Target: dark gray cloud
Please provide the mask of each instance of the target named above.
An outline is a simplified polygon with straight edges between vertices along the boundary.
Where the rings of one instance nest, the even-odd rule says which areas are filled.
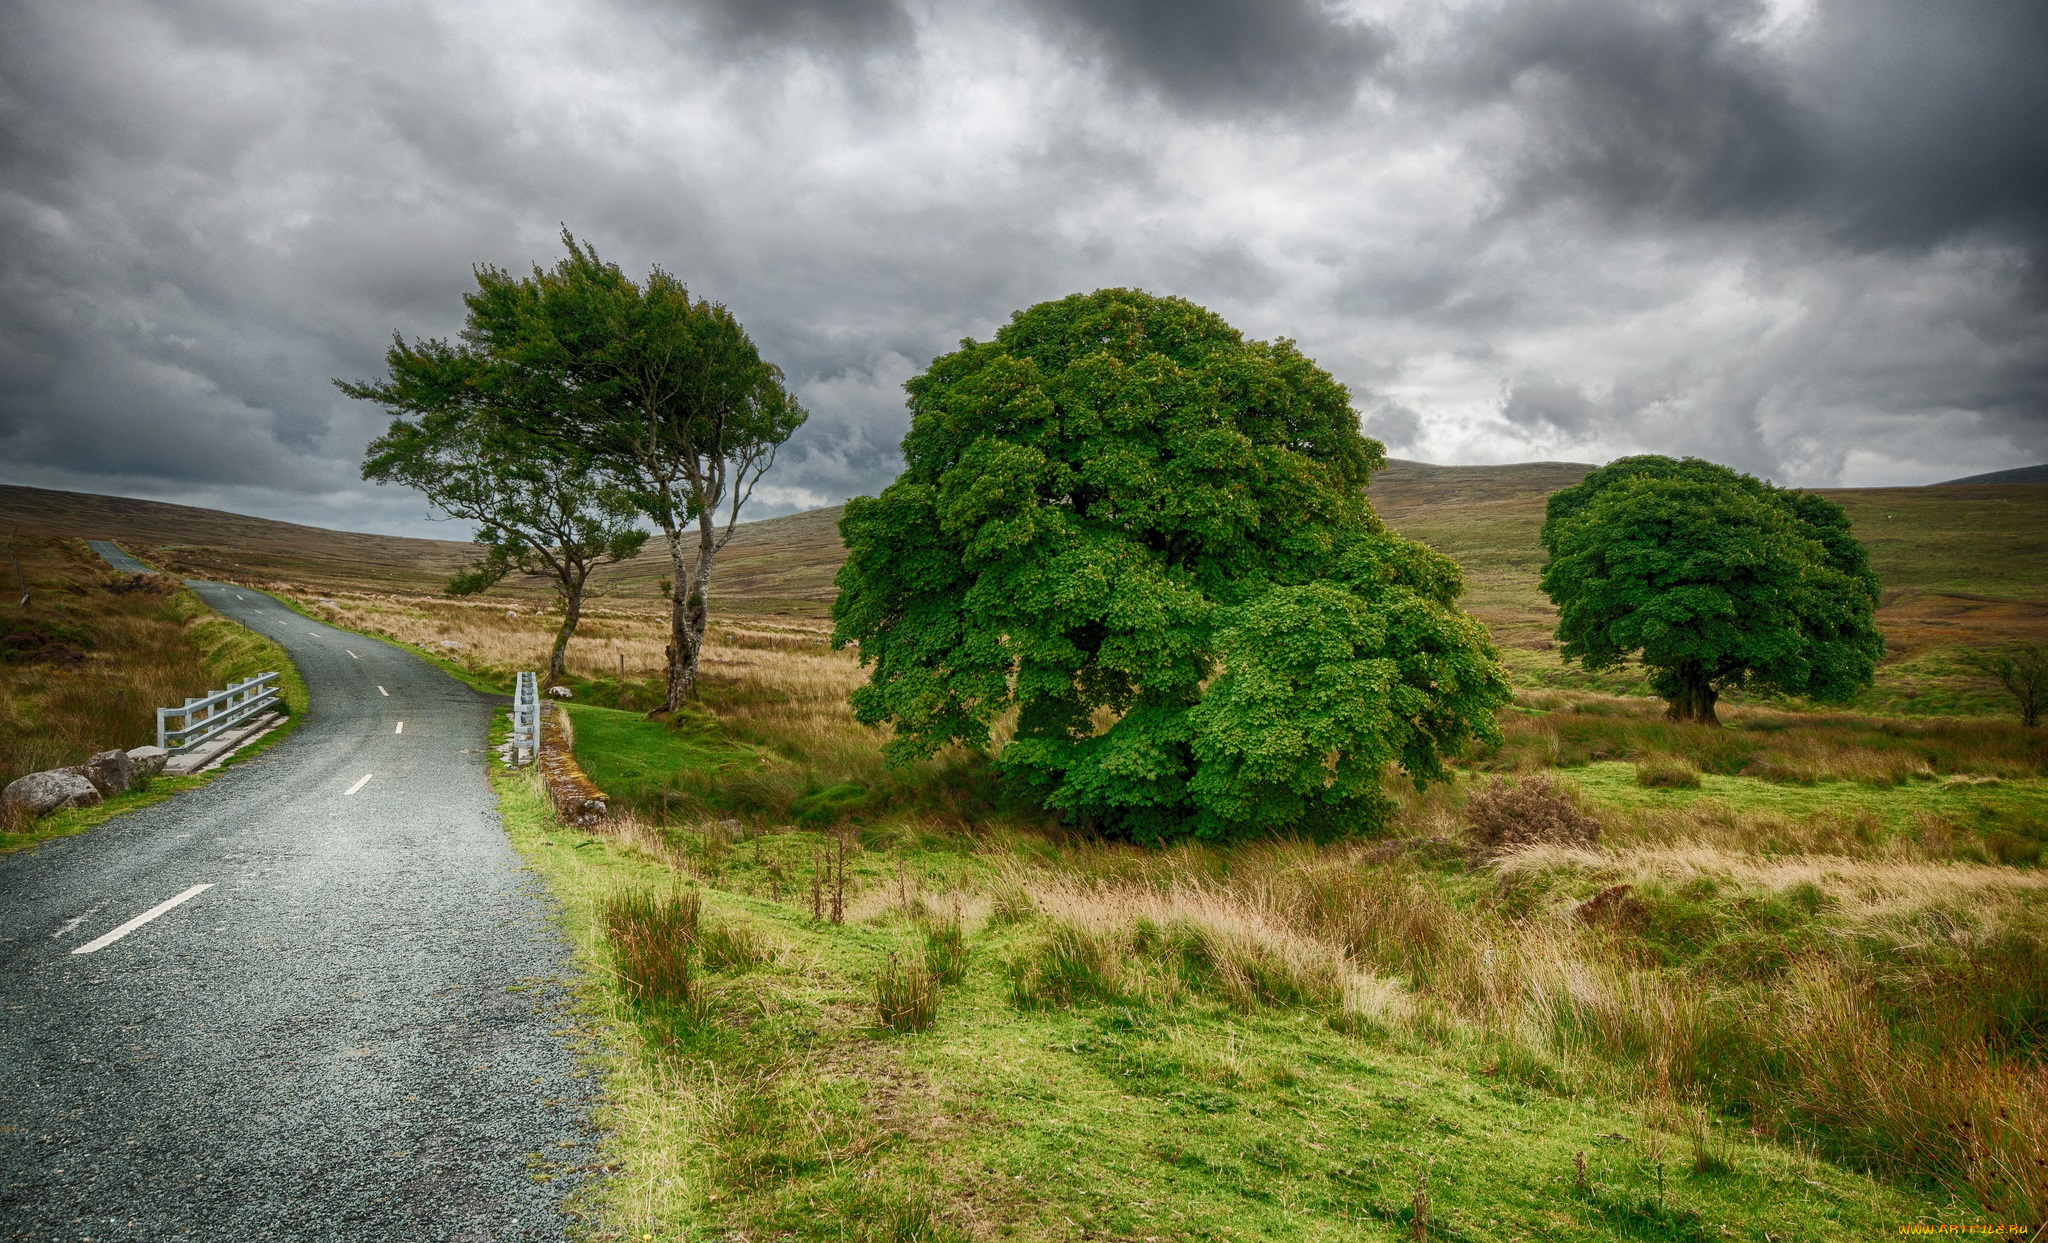
[[[1391,44],[1379,27],[1311,0],[1029,0],[1030,7],[1047,19],[1048,27],[1084,55],[1097,56],[1130,82],[1161,93],[1176,104],[1207,111],[1306,106],[1324,108],[1347,103],[1365,75],[1384,59]]]
[[[1626,0],[1543,0],[1470,15],[1470,49],[1444,66],[1447,84],[1469,99],[1506,102],[1520,113],[1523,140],[1512,153],[1513,189],[1509,211],[1551,194],[1580,195],[1608,209],[1625,212],[1720,214],[1781,209],[1802,192],[1815,168],[1814,139],[1781,60],[1749,35],[1764,12],[1759,4],[1722,0],[1687,6],[1644,4]]]
[[[1826,0],[1809,10],[1755,0],[1708,0],[1684,5],[1623,0],[1542,0],[1468,12],[1455,53],[1425,68],[1417,81],[1463,102],[1509,105],[1520,122],[1506,157],[1509,212],[1551,197],[1570,197],[1610,212],[1668,217],[1798,216],[1855,246],[1929,246],[1984,229],[2038,247],[2048,214],[2048,8],[2029,0],[1984,0],[1935,7],[1906,0]],[[1773,38],[1773,24],[1798,23],[1797,37]]]
[[[914,36],[914,23],[898,0],[651,0],[654,8],[680,19],[685,29],[731,47],[760,51],[795,49],[834,55],[855,54],[905,47]]]
[[[814,412],[761,494],[764,515],[877,490],[896,472],[904,380],[964,336],[986,337],[1018,307],[1078,290],[1128,284],[1196,298],[1258,336],[1292,336],[1350,386],[1367,428],[1401,456],[1472,462],[1690,451],[1799,484],[1919,482],[2048,458],[2045,10],[2031,2],[1543,0],[1452,5],[1003,0],[944,6],[814,0],[566,0],[477,10],[445,1],[275,6],[248,0],[14,0],[0,44],[0,480],[123,492],[377,530],[423,530],[419,498],[362,485],[356,463],[383,417],[338,396],[328,379],[375,375],[389,336],[453,333],[472,264],[551,263],[563,221],[634,273],[658,262],[739,314]]]
[[[2021,239],[2038,254],[2048,242],[2048,45],[2048,7],[2029,0],[1973,0],[1933,7],[1900,0],[1836,0],[1816,29],[1814,47],[1806,59],[1813,107],[1827,136],[1815,181],[1833,229],[1854,244],[1928,246],[1979,230]]]

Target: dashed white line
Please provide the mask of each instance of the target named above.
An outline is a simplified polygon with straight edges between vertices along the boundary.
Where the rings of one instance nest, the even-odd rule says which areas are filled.
[[[395,734],[402,734],[404,726],[404,721],[398,721],[396,727]]]
[[[379,690],[380,696],[388,697],[389,693],[383,686],[378,685],[377,689]]]
[[[75,955],[89,954],[117,941],[136,929],[164,914],[213,886],[209,883],[196,885],[139,915],[109,932],[71,951]]]
[[[370,781],[372,774],[366,773],[359,779],[345,792],[345,796],[351,796],[360,790],[364,785]]]
[[[345,649],[352,659],[361,659],[358,655],[351,650]]]

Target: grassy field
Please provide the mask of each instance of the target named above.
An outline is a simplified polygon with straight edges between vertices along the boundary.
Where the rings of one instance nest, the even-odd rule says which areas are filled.
[[[18,585],[0,606],[0,786],[30,772],[77,763],[98,751],[154,743],[155,707],[173,705],[256,672],[280,670],[282,694],[292,721],[307,708],[306,690],[290,660],[274,642],[213,613],[196,595],[165,576],[129,576],[113,571],[77,541],[16,528],[10,544],[9,574],[18,560],[30,602],[23,608]],[[90,827],[122,812],[209,781],[210,777],[155,778],[147,790],[113,796],[97,808],[63,810],[28,824],[0,823],[0,852]],[[256,745],[259,750],[285,735],[280,729]]]
[[[1395,842],[1147,852],[1078,838],[1001,799],[964,758],[884,773],[869,735],[844,717],[851,663],[834,654],[785,650],[717,674],[703,712],[677,730],[588,703],[573,708],[579,758],[627,815],[599,836],[554,826],[523,774],[498,776],[514,838],[561,898],[590,974],[585,1001],[604,1036],[614,1176],[586,1193],[601,1238],[1410,1238],[1419,1202],[1437,1238],[1853,1238],[1916,1223],[2031,1219],[2048,1187],[2028,1163],[2048,1134],[2048,1085],[2036,1062],[2048,1013],[2048,872],[1985,854],[1981,821],[2041,820],[2048,784],[2033,776],[1781,781],[1707,773],[1699,788],[1643,788],[1628,760],[1596,760],[1567,770],[1604,832],[1593,849],[1533,847],[1488,860],[1467,853],[1462,805],[1488,774],[1407,801]],[[624,894],[696,894],[702,920],[681,947],[683,994],[636,993],[616,904]],[[876,989],[891,965],[958,963],[927,1031],[897,1032],[881,1022]],[[2011,771],[2024,739],[1913,737],[1927,754]],[[844,922],[812,917],[812,881],[844,849]],[[1807,752],[1788,729],[1768,730],[1751,756],[1791,769]],[[1495,759],[1524,765],[1513,741]]]

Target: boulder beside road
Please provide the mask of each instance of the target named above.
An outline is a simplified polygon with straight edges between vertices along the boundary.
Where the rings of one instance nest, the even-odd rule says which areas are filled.
[[[110,749],[92,755],[86,762],[75,769],[90,782],[103,796],[123,792],[131,787],[133,780],[133,767],[126,751],[119,749]]]
[[[101,791],[80,772],[69,770],[54,770],[29,774],[8,784],[0,798],[9,807],[35,817],[63,808],[97,806],[104,800]]]
[[[126,754],[131,766],[130,789],[139,781],[161,774],[170,757],[170,752],[164,748],[152,745],[129,749]]]

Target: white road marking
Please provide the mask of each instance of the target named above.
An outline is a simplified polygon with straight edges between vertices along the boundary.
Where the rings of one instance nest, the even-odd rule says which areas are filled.
[[[166,913],[213,886],[208,883],[197,885],[139,915],[109,932],[71,951],[75,955],[90,954],[121,939],[134,930]]]
[[[371,778],[371,774],[366,773],[359,779],[345,792],[345,796],[351,796],[360,790]]]
[[[401,721],[396,724],[395,734],[402,734],[403,730],[404,722]]]
[[[345,649],[352,659],[361,659],[358,655],[351,650]]]
[[[389,695],[388,691],[380,685],[376,688],[379,690],[381,696],[388,697]]]

